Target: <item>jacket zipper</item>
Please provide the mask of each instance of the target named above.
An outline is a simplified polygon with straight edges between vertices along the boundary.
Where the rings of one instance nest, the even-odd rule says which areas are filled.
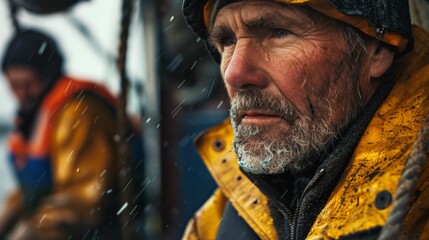
[[[312,188],[315,184],[320,178],[323,174],[325,170],[323,168],[319,170],[309,183],[308,183],[300,197],[298,203],[297,202],[297,207],[295,210],[293,218],[291,225],[291,231],[290,235],[292,240],[293,240],[295,239],[296,229],[297,231],[296,226],[297,222],[301,204],[304,197],[310,188]]]
[[[285,218],[289,220],[292,220],[293,218],[291,211],[280,201],[273,201],[273,203],[275,203],[277,205],[278,209]],[[291,231],[292,231],[293,225],[293,223],[291,223],[290,226]]]
[[[301,203],[305,195],[308,191],[308,190],[314,186],[314,185],[320,178],[323,174],[325,170],[324,168],[321,168],[310,181],[305,188],[297,204],[297,208],[296,208],[293,216],[291,212],[280,200],[274,200],[274,198],[271,202],[276,205],[278,209],[283,216],[289,220],[293,220],[292,221],[289,225],[290,230],[289,234],[291,238],[289,239],[293,240],[295,239],[296,229],[296,224],[298,219],[298,215],[300,208]],[[247,176],[252,180],[253,179],[255,186],[258,180],[251,176]],[[264,188],[262,187],[260,186],[260,188]]]

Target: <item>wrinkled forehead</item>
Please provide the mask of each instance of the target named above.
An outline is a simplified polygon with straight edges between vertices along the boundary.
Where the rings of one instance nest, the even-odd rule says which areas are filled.
[[[285,4],[286,0],[208,0],[204,7],[204,22],[207,27],[211,26],[221,10],[226,6],[230,9],[234,9],[238,10],[245,6],[257,6],[254,10],[258,12],[263,11],[263,7],[267,5],[272,3],[279,7],[290,7],[290,5]],[[299,0],[295,0],[295,2],[303,2],[299,5],[305,5],[305,1]],[[271,8],[271,14],[275,14]]]
[[[278,2],[256,1],[237,1],[221,8],[213,18],[213,22],[210,23],[209,30],[210,31],[214,25],[222,25],[226,22],[228,18],[236,16],[247,25],[257,25],[264,26],[275,25],[276,23],[289,22],[292,24],[298,20],[306,20],[307,22],[320,25],[327,21],[335,21],[335,20],[328,18],[307,6],[303,5],[298,6],[282,4]]]

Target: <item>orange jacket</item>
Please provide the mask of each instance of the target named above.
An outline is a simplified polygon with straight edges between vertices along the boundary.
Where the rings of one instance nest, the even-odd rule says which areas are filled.
[[[107,100],[113,109],[115,99],[103,88],[96,84],[89,82],[79,81],[69,78],[62,78],[56,83],[54,88],[44,99],[38,112],[36,125],[33,128],[33,133],[29,140],[24,139],[19,131],[14,131],[9,137],[9,141],[10,159],[13,164],[24,199],[25,206],[30,208],[34,207],[41,196],[48,193],[52,188],[51,155],[52,144],[55,144],[52,136],[57,129],[52,128],[51,124],[57,121],[58,114],[69,100],[76,97],[82,101],[84,97],[78,97],[85,91],[92,91]]]
[[[118,201],[116,160],[117,154],[117,147],[114,138],[117,133],[117,126],[115,118],[115,101],[105,88],[92,82],[81,81],[66,77],[59,80],[43,100],[31,138],[27,142],[20,136],[19,132],[13,132],[9,140],[13,163],[19,180],[18,189],[11,197],[5,208],[6,212],[1,216],[0,223],[15,220],[19,221],[9,235],[35,239],[66,239],[71,235],[77,237],[86,234],[106,235],[115,239],[119,239],[118,232],[111,233],[119,227],[114,217],[119,208]],[[19,230],[24,226],[27,231]],[[8,212],[7,209],[11,209],[16,212]],[[22,206],[16,203],[22,201]]]

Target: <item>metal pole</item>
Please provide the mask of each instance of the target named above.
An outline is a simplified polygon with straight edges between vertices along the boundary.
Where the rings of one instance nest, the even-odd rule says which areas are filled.
[[[146,54],[146,59],[147,77],[144,89],[144,94],[146,101],[144,115],[145,122],[143,134],[145,145],[145,169],[147,178],[144,193],[149,204],[145,207],[145,214],[146,234],[148,239],[160,239],[162,229],[161,208],[160,204],[161,200],[161,127],[161,106],[160,102],[161,96],[160,90],[159,67],[159,25],[157,4],[156,0],[141,0],[141,9],[143,20],[145,48]]]

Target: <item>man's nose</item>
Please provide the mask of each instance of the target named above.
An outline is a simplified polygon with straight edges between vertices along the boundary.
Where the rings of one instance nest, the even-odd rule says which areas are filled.
[[[257,45],[250,43],[241,43],[238,41],[231,57],[227,63],[224,74],[224,79],[225,83],[234,89],[257,88],[261,89],[267,87],[269,81],[269,77],[267,71],[269,67],[265,57],[262,52],[262,49],[258,49]]]

